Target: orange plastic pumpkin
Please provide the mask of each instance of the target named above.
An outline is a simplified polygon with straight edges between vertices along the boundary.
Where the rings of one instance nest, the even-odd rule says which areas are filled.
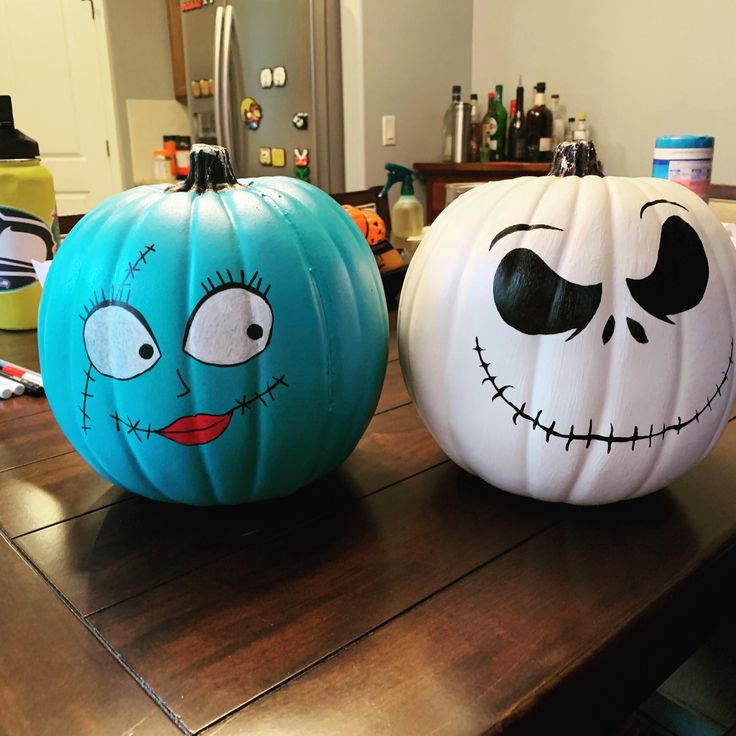
[[[351,205],[343,205],[343,207],[353,220],[369,244],[373,246],[386,239],[386,227],[383,220],[377,213],[370,210],[363,210]]]

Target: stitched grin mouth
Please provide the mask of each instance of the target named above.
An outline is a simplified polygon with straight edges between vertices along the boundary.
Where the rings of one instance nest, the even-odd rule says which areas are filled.
[[[485,350],[480,345],[476,336],[473,351],[477,353],[480,362],[479,366],[485,375],[481,383],[490,383],[494,391],[491,401],[501,398],[514,412],[512,420],[515,425],[520,417],[532,424],[532,430],[540,429],[546,436],[546,443],[553,437],[566,440],[565,450],[568,451],[572,443],[578,441],[586,442],[584,447],[589,448],[592,442],[603,442],[607,444],[607,453],[611,452],[612,445],[619,443],[630,443],[633,452],[637,443],[647,441],[650,448],[652,444],[652,440],[664,436],[671,431],[678,434],[691,423],[698,422],[702,414],[707,410],[712,411],[712,402],[722,395],[722,389],[727,381],[733,363],[734,343],[732,338],[727,367],[722,373],[722,378],[702,407],[684,420],[678,415],[677,421],[669,424],[663,423],[661,429],[651,426],[642,433],[636,425],[632,434],[624,436],[615,434],[612,423],[608,435],[593,433],[593,419],[589,420],[587,432],[583,434],[575,431],[574,424],[570,426],[569,432],[562,432],[556,429],[556,420],[547,425],[541,418],[543,411],[541,409],[534,414],[527,410],[527,401],[518,406],[505,396],[506,391],[515,388],[511,385],[503,385],[498,381],[498,377],[491,374],[490,365],[483,357]]]
[[[115,423],[117,431],[132,434],[140,442],[147,440],[153,435],[157,435],[182,445],[191,446],[208,443],[220,437],[228,427],[234,414],[239,411],[241,415],[258,402],[267,408],[270,404],[266,400],[274,401],[274,391],[278,386],[288,387],[284,374],[279,377],[273,377],[264,390],[256,393],[252,396],[245,395],[229,410],[219,415],[202,413],[180,417],[163,428],[155,429],[149,424],[143,427],[141,420],[132,421],[129,417],[122,418],[117,411],[109,416]]]

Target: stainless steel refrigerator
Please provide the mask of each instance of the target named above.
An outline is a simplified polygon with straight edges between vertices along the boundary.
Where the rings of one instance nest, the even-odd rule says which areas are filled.
[[[188,91],[188,100],[194,142],[208,142],[226,146],[230,150],[236,174],[241,177],[283,175],[304,177],[329,192],[344,191],[344,160],[339,0],[180,0]]]

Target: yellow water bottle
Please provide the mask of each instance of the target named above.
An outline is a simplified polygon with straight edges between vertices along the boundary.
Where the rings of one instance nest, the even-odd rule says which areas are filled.
[[[54,187],[51,173],[40,163],[38,143],[15,128],[10,95],[0,95],[0,329],[19,330],[36,328],[41,290],[32,261],[45,261],[52,258],[54,246],[58,240],[58,223],[56,215]]]

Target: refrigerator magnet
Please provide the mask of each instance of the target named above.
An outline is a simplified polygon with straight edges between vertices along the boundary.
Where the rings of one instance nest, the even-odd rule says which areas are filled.
[[[310,168],[307,166],[294,166],[294,174],[296,178],[306,182],[310,182]]]
[[[245,97],[242,101],[240,106],[241,118],[246,126],[251,130],[257,130],[260,125],[262,117],[262,106],[253,98],[249,97]]]
[[[270,88],[273,84],[273,73],[272,69],[267,67],[260,70],[260,86],[265,89]]]
[[[294,154],[294,175],[299,179],[309,182],[310,180],[309,155],[309,149],[305,148],[301,149],[295,148],[293,152]]]
[[[273,86],[277,87],[281,87],[285,86],[287,77],[286,67],[282,66],[278,66],[273,68]]]
[[[292,120],[294,127],[299,130],[308,130],[308,113],[302,112],[298,112],[293,115]]]
[[[283,167],[286,165],[285,156],[285,148],[271,148],[271,162],[274,167]]]
[[[259,147],[259,161],[261,165],[266,166],[272,166],[272,149],[269,147]]]

